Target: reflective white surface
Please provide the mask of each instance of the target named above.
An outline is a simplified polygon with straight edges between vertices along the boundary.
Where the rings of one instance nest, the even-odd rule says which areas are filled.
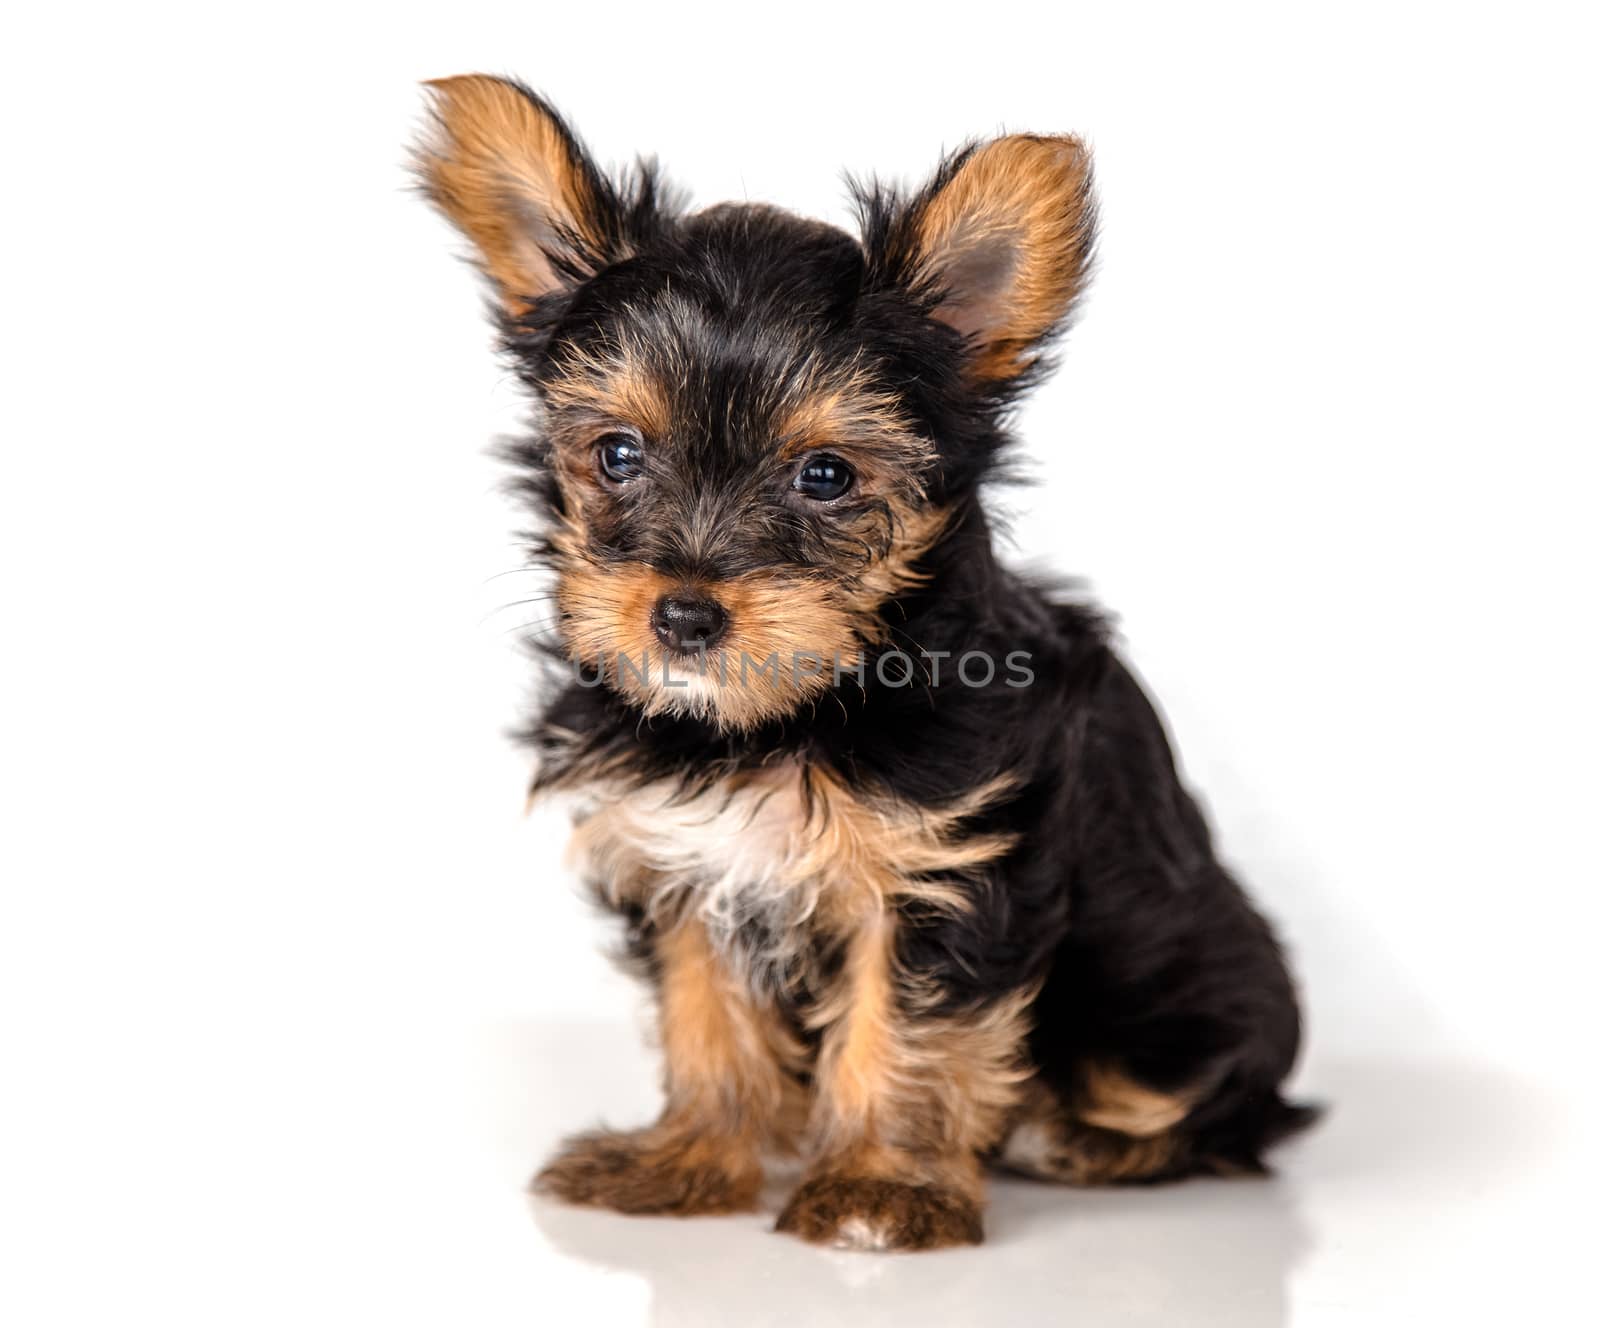
[[[811,1323],[972,1325],[1053,1323],[1258,1326],[1345,1323],[1489,1322],[1545,1307],[1551,1323],[1568,1318],[1582,1273],[1559,1252],[1579,1237],[1560,1217],[1572,1197],[1573,1122],[1541,1084],[1463,1065],[1350,1060],[1310,1066],[1303,1092],[1331,1106],[1319,1129],[1279,1153],[1279,1175],[1269,1180],[1205,1180],[1152,1189],[1077,1191],[1008,1178],[994,1180],[986,1245],[910,1257],[821,1250],[769,1232],[773,1215],[710,1219],[630,1218],[531,1199],[500,1205],[501,1248],[524,1265],[528,1322],[567,1322],[541,1298],[551,1292],[593,1323],[681,1326]],[[486,1131],[485,1169],[509,1194],[563,1131],[600,1115],[616,1125],[646,1120],[653,1097],[627,1027],[506,1024],[485,1035],[479,1049]]]

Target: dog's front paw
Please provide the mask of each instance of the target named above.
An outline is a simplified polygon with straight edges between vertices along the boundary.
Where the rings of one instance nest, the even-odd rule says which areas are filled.
[[[921,1250],[983,1242],[981,1212],[973,1202],[952,1190],[883,1179],[824,1175],[808,1180],[794,1193],[778,1218],[776,1229],[819,1244],[858,1250]]]
[[[756,1206],[761,1184],[760,1168],[744,1150],[705,1138],[687,1137],[658,1127],[632,1132],[599,1131],[569,1138],[531,1183],[533,1191],[577,1204],[603,1207],[630,1214],[717,1214],[747,1211]]]

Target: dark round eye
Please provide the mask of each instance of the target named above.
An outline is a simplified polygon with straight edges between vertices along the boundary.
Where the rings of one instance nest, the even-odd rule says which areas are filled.
[[[828,456],[818,456],[807,461],[793,480],[793,488],[807,497],[819,501],[827,501],[838,498],[850,488],[854,478],[854,473],[848,464],[836,457]]]
[[[627,434],[611,434],[602,439],[599,445],[599,466],[604,475],[613,482],[620,484],[633,480],[642,474],[644,469],[644,448],[638,440]]]

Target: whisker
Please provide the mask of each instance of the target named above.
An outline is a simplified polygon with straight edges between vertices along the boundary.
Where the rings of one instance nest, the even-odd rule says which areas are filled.
[[[505,570],[491,575],[481,583],[485,585],[507,576],[526,574],[544,574],[547,569],[533,564]]]
[[[506,603],[484,613],[479,620],[479,627],[483,626],[496,617],[518,608],[552,602],[558,598],[556,592],[548,591],[537,595]]]
[[[559,619],[552,618],[546,621],[535,620],[511,627],[503,629],[501,635],[526,632],[553,633]]]

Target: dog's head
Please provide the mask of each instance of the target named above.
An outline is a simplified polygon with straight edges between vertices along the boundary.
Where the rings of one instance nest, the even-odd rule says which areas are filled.
[[[687,214],[662,192],[648,166],[619,181],[605,176],[547,102],[513,82],[472,75],[432,84],[432,118],[416,159],[426,193],[471,241],[498,303],[505,343],[537,402],[536,433],[517,453],[548,520],[545,549],[556,574],[562,648],[647,713],[688,712],[735,730],[786,716],[851,673],[890,636],[885,605],[918,583],[920,562],[951,527],[1003,441],[1002,410],[1039,372],[1048,341],[1063,325],[1085,281],[1094,229],[1088,152],[1076,138],[1010,135],[952,154],[917,193],[858,188],[862,237],[765,206],[729,204]]]

